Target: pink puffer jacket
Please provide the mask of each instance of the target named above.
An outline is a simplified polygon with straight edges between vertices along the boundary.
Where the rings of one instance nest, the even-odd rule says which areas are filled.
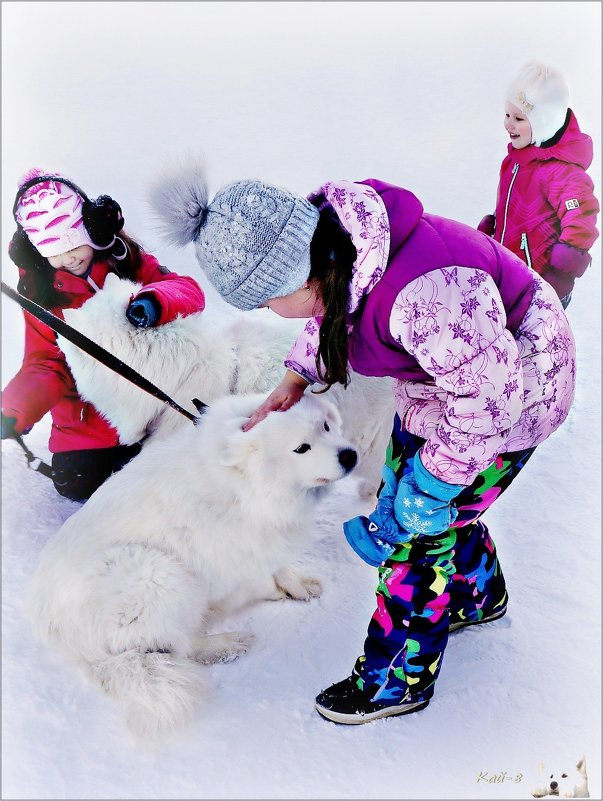
[[[558,139],[547,147],[530,146],[517,150],[509,143],[508,154],[501,166],[494,229],[490,227],[486,217],[478,227],[506,246],[546,279],[556,290],[560,298],[572,291],[575,279],[584,273],[592,260],[587,252],[598,237],[596,222],[599,205],[593,193],[593,182],[585,171],[591,164],[593,157],[592,138],[581,132],[573,112],[569,111],[568,120]]]
[[[64,356],[57,344],[56,334],[44,324],[25,311],[25,349],[22,367],[2,392],[2,410],[5,415],[16,419],[16,431],[21,432],[30,428],[50,410],[53,419],[48,449],[53,453],[75,450],[113,447],[119,444],[119,434],[94,407],[80,397]],[[194,278],[166,271],[152,254],[141,252],[142,261],[135,278],[144,285],[138,296],[150,295],[157,300],[161,309],[159,325],[173,320],[178,316],[203,311],[205,304],[204,293]],[[63,319],[63,307],[79,308],[103,286],[110,267],[106,261],[94,262],[89,277],[76,276],[59,269],[54,275],[54,287],[62,292],[67,300],[64,306],[50,309],[55,314]]]

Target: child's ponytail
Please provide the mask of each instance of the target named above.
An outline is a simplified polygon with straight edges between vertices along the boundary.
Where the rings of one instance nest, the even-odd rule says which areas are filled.
[[[352,271],[357,255],[349,233],[342,228],[336,213],[329,204],[321,209],[318,223],[310,245],[311,261],[312,265],[308,280],[317,279],[325,313],[319,330],[319,346],[316,361],[318,376],[327,384],[325,391],[337,382],[347,386],[349,382],[348,363],[348,322],[347,309]]]

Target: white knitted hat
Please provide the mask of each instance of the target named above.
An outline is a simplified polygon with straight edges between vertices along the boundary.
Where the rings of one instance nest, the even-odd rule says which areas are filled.
[[[524,65],[507,89],[506,100],[521,109],[529,121],[532,129],[532,144],[539,146],[544,142],[553,137],[565,122],[569,103],[569,90],[561,73],[553,67],[539,61],[531,61]]]

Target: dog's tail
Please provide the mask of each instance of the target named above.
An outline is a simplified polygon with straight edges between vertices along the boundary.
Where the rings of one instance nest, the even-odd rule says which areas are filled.
[[[193,720],[205,695],[201,668],[197,662],[186,657],[162,652],[143,652],[133,649],[106,658],[90,665],[93,677],[109,695],[115,697],[125,706],[126,722],[133,734],[142,740],[156,740],[178,730]]]
[[[165,169],[163,174],[149,191],[149,200],[158,220],[158,227],[164,238],[173,244],[183,246],[197,239],[199,235],[199,231],[207,213],[208,199],[208,189],[204,169],[199,160],[188,159],[187,163]]]

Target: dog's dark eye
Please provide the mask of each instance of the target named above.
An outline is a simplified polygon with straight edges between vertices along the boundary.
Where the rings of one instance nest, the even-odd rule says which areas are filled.
[[[304,443],[298,447],[293,451],[300,454],[302,454],[312,449],[310,445],[306,443]]]
[[[325,420],[324,425],[324,430],[328,432],[329,430],[330,432],[330,428],[327,422]]]
[[[561,778],[567,778],[567,774],[563,773],[561,776]]]

